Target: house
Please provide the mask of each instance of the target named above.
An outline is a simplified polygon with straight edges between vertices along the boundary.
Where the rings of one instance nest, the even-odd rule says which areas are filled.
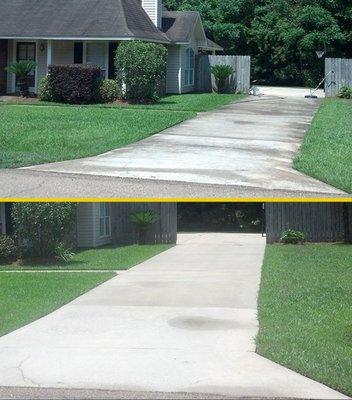
[[[169,12],[163,7],[162,0],[0,0],[0,94],[17,92],[15,77],[4,69],[13,62],[24,60],[34,60],[38,64],[30,79],[30,89],[33,93],[37,92],[39,82],[47,73],[49,64],[92,64],[100,66],[106,78],[114,78],[114,53],[120,42],[128,40],[140,40],[164,44],[168,50],[166,89],[167,93],[181,94],[195,90],[195,56],[200,52],[215,52],[223,49],[207,38],[198,12]]]
[[[137,243],[138,239],[138,232],[130,217],[133,212],[150,210],[155,212],[159,218],[157,222],[151,226],[147,233],[147,243],[176,243],[177,233],[177,203],[102,203],[78,203],[77,210],[75,227],[74,232],[67,232],[67,236],[74,241],[75,246],[82,248],[90,248],[102,246],[110,244],[119,244],[124,245]],[[0,203],[0,234],[10,234],[12,231],[11,214],[11,203]]]

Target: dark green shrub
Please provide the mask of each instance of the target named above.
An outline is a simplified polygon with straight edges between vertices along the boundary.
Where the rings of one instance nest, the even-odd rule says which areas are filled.
[[[104,103],[111,103],[118,99],[119,95],[118,86],[116,81],[111,79],[106,79],[101,82],[100,91],[100,101]]]
[[[116,78],[119,90],[119,96],[126,100],[136,102],[147,102],[156,101],[159,96],[161,86],[165,78],[166,73],[167,51],[163,45],[138,41],[122,42],[118,47],[115,60],[116,74]]]
[[[352,87],[345,85],[340,90],[338,96],[339,98],[348,99],[352,99]]]
[[[150,211],[142,211],[136,212],[131,214],[131,220],[136,226],[138,230],[138,243],[144,245],[142,244],[146,244],[147,240],[147,233],[150,227],[159,220],[159,218],[157,214],[153,211],[149,210]]]
[[[297,231],[292,229],[288,229],[284,231],[281,238],[281,242],[284,244],[303,244],[306,240],[305,234],[299,231]]]
[[[53,101],[74,104],[84,104],[97,102],[99,99],[99,90],[101,82],[101,71],[100,67],[92,65],[76,64],[71,65],[50,65],[48,73],[48,84],[51,89]]]
[[[18,255],[18,249],[16,245],[14,240],[10,236],[4,235],[0,235],[0,264],[15,260]]]
[[[46,76],[42,78],[39,84],[38,91],[38,98],[42,101],[53,101],[53,95],[52,90],[50,86],[48,77]]]
[[[234,74],[235,71],[233,67],[229,65],[218,64],[218,65],[211,66],[210,70],[212,74],[213,74],[216,81],[216,88],[215,88],[218,93],[224,93],[228,88],[228,80],[230,76]]]
[[[65,235],[70,232],[73,228],[75,220],[75,205],[71,203],[14,203],[12,210],[12,216],[14,227],[15,236],[21,248],[24,255],[43,258],[50,258],[56,255],[57,246],[64,241]]]

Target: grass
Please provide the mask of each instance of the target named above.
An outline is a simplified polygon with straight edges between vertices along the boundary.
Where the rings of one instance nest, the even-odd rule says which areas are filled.
[[[0,167],[5,168],[26,166],[85,157],[97,155],[129,144],[143,139],[196,115],[194,112],[188,111],[167,112],[163,111],[158,111],[95,107],[64,107],[50,106],[42,107],[27,105],[6,105],[0,105]]]
[[[352,395],[352,265],[352,246],[317,244],[315,245],[293,246],[272,245],[267,247],[264,263],[259,298],[259,319],[260,327],[257,339],[257,353],[348,395]]]
[[[294,161],[294,165],[296,169],[302,172],[347,192],[352,194],[352,150],[352,100],[326,99],[323,102],[314,119],[310,129],[304,139],[303,144],[298,155]]]
[[[1,272],[0,277],[0,336],[4,335],[54,311],[70,301],[116,275],[112,272],[94,273],[53,272],[41,273],[11,273]]]
[[[74,256],[73,260],[67,263],[50,265],[44,263],[32,262],[27,262],[22,266],[15,264],[0,265],[0,270],[6,271],[15,270],[102,270],[125,270],[130,268],[172,247],[172,245],[162,244],[157,244],[155,245],[133,245],[120,247],[112,246],[107,246],[99,248],[84,250],[80,251]]]
[[[226,105],[243,98],[245,95],[231,94],[220,94],[207,93],[203,94],[192,94],[164,97],[158,103],[149,105],[114,104],[104,105],[70,106],[61,104],[41,103],[6,102],[0,103],[0,168],[13,168],[74,159],[93,156],[139,141],[163,130],[195,116],[197,112],[206,111]]]

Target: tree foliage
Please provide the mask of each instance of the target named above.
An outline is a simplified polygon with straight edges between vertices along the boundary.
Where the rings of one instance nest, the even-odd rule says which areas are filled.
[[[252,56],[254,79],[270,83],[301,84],[314,85],[323,75],[323,62],[317,58],[316,50],[325,49],[327,57],[352,57],[352,2],[344,0],[164,0],[165,6],[171,9],[200,11],[208,36],[224,47],[227,54],[248,54]]]

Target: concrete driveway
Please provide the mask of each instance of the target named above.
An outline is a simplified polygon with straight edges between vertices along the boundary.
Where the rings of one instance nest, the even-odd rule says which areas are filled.
[[[311,398],[329,399],[346,397],[320,384],[255,354],[254,338],[258,328],[256,316],[256,301],[266,240],[257,235],[223,234],[186,234],[179,236],[179,245],[151,259],[107,282],[51,314],[0,339],[0,386],[23,386],[43,388],[98,389],[139,392],[204,393],[208,396],[215,394],[228,396]]]
[[[294,170],[292,166],[292,161],[300,146],[305,133],[319,105],[319,100],[305,99],[303,90],[298,97],[296,91],[282,91],[275,89],[264,96],[233,104],[211,112],[201,113],[194,118],[137,143],[94,157],[70,161],[48,164],[26,168],[32,171],[64,173],[74,176],[86,175],[161,181],[233,186],[270,190],[302,192],[322,194],[342,194],[343,192]]]

